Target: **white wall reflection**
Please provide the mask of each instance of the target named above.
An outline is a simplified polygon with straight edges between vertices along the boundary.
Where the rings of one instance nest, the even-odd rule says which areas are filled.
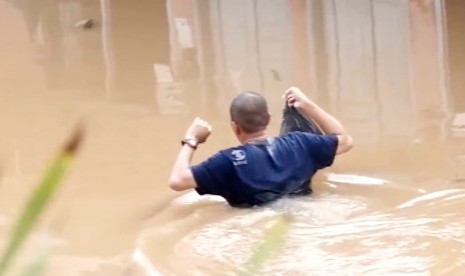
[[[313,84],[310,93],[343,119],[359,141],[375,142],[385,137],[418,137],[426,129],[445,134],[441,125],[448,115],[446,80],[441,74],[446,63],[442,54],[444,45],[441,23],[443,19],[440,7],[441,1],[356,0],[308,1],[235,1],[215,0],[208,3],[208,13],[196,11],[196,17],[209,15],[211,30],[200,29],[201,33],[208,30],[213,46],[212,77],[219,81],[221,88],[219,102],[225,108],[229,98],[241,90],[257,90],[267,95],[274,109],[281,104],[279,95],[285,88],[296,83],[295,70],[299,62],[305,62],[310,69],[307,76]],[[298,11],[292,6],[298,3],[306,9],[304,32],[299,32],[299,23],[294,20]],[[296,40],[294,36],[303,36],[308,45],[307,49],[302,50],[302,57],[309,59],[302,61],[294,52]],[[422,69],[429,64],[431,68],[426,71]]]
[[[40,5],[24,0],[12,3],[22,12],[50,88],[101,97],[107,100],[148,104],[159,114],[178,114],[182,112],[221,114],[226,116],[229,100],[237,93],[244,90],[255,90],[266,94],[273,110],[280,110],[282,103],[280,97],[283,90],[292,85],[302,86],[319,102],[342,119],[360,142],[376,142],[386,138],[423,138],[435,133],[439,138],[463,130],[465,109],[463,73],[465,69],[465,59],[461,53],[465,45],[460,33],[465,25],[465,6],[462,1],[424,0],[399,1],[395,0],[235,0],[166,0],[129,2],[109,0],[96,2],[70,1],[49,1]],[[90,30],[80,30],[73,27],[76,22],[85,18],[94,18],[97,25]],[[159,78],[155,68],[159,65],[168,68],[172,76],[171,85]]]

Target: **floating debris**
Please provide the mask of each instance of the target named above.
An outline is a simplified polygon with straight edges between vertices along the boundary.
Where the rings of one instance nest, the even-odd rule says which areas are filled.
[[[452,182],[458,183],[462,183],[463,181],[465,184],[465,177],[457,177],[453,179]]]
[[[277,70],[273,69],[270,69],[271,72],[274,80],[277,81],[282,81],[281,75],[280,74]]]
[[[81,28],[88,29],[92,28],[94,24],[94,21],[91,19],[84,19],[79,21],[73,25],[77,28]]]

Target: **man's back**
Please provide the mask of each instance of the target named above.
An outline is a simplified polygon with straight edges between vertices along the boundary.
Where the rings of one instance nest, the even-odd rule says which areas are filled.
[[[169,185],[173,190],[180,191],[194,188],[200,194],[209,194],[223,196],[231,206],[248,206],[261,205],[287,195],[307,194],[311,191],[310,181],[316,171],[332,164],[336,155],[349,151],[353,145],[353,140],[339,121],[312,101],[298,88],[292,87],[283,94],[285,105],[283,113],[280,137],[270,139],[267,130],[271,118],[266,101],[262,95],[254,92],[243,92],[236,96],[230,104],[231,128],[241,145],[221,151],[197,166],[191,166],[191,160],[194,152],[198,145],[206,141],[211,132],[211,125],[197,117],[187,131],[170,177]],[[328,132],[332,135],[321,135]]]
[[[197,190],[199,194],[211,194],[223,196],[232,206],[246,206],[261,205],[275,200],[286,195],[301,195],[310,193],[309,180],[316,171],[332,164],[335,156],[338,142],[337,137],[332,135],[317,135],[300,132],[293,132],[283,136],[256,141],[221,151],[206,161],[192,168],[193,175],[197,183]]]

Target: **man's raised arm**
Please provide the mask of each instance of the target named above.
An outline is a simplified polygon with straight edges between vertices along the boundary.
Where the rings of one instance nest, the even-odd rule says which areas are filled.
[[[289,105],[293,106],[299,110],[303,115],[315,121],[321,128],[325,134],[332,134],[337,135],[338,139],[338,143],[337,154],[341,154],[346,152],[350,150],[353,146],[353,139],[347,132],[341,123],[337,119],[327,112],[320,107],[306,96],[300,89],[295,87],[291,87],[284,93],[284,97]]]

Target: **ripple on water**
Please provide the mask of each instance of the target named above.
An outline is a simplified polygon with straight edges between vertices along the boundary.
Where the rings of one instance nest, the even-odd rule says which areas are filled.
[[[291,214],[294,219],[285,239],[285,243],[279,251],[267,264],[263,272],[267,274],[279,272],[300,275],[311,272],[312,275],[334,273],[353,274],[370,273],[423,275],[434,269],[435,264],[441,260],[444,251],[454,247],[457,252],[462,252],[465,242],[465,222],[457,217],[427,216],[403,216],[399,209],[385,213],[370,213],[363,198],[332,195],[324,195],[314,198],[305,198],[285,199],[264,208],[259,208],[240,213],[227,219],[207,225],[185,237],[177,246],[183,249],[175,253],[206,264],[210,263],[236,270],[241,268],[248,259],[252,251],[263,235],[265,229],[272,219],[282,213]],[[463,268],[465,263],[463,256],[450,261],[458,268]]]

